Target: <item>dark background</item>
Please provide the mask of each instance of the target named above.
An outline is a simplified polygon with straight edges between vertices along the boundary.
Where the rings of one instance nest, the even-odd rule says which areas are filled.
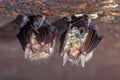
[[[16,37],[17,32],[18,33],[20,26],[20,22],[16,20],[17,21],[10,22],[15,19],[15,16],[11,16],[9,15],[9,11],[7,11],[5,15],[3,15],[4,13],[0,16],[0,80],[120,80],[120,23],[120,19],[119,15],[114,21],[109,21],[109,20],[105,22],[104,20],[96,23],[97,28],[104,36],[104,38],[95,50],[93,58],[86,64],[85,68],[83,68],[80,66],[74,66],[68,63],[67,64],[67,65],[63,67],[62,64],[62,59],[57,52],[59,47],[59,40],[58,43],[56,45],[56,51],[53,55],[53,56],[46,60],[41,62],[31,62],[27,60],[24,59],[24,54],[20,44]],[[66,2],[62,0],[55,0],[57,1],[62,2],[68,4],[68,6],[73,5],[76,7],[77,2],[74,2],[72,3],[67,0],[66,1]],[[50,2],[45,3],[47,4],[48,3],[52,5],[56,5],[51,3],[53,0],[49,0]],[[69,10],[67,7],[67,9],[65,8],[63,12]],[[58,16],[60,12],[59,12],[54,16]],[[57,7],[60,9],[63,7]],[[55,18],[54,18],[53,21],[57,19]],[[47,0],[43,0],[41,1],[45,1]],[[79,0],[74,0],[76,1],[78,1]],[[13,0],[8,0],[11,1]],[[23,0],[26,1],[28,0]],[[73,11],[74,13],[74,8]],[[99,0],[101,1],[103,0]]]

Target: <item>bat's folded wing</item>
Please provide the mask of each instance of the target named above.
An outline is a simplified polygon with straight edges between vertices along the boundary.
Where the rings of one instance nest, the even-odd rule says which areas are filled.
[[[87,37],[85,41],[84,46],[82,52],[86,54],[87,53],[89,53],[94,50],[95,46],[96,48],[97,46],[102,39],[103,39],[103,37],[100,33],[95,30],[97,29],[92,28],[90,29],[89,29]]]
[[[32,34],[32,28],[30,26],[29,22],[27,22],[26,25],[25,24],[22,28],[21,26],[19,33],[18,32],[17,37],[19,41],[22,46],[22,47],[25,51],[26,44],[30,42],[30,37]]]

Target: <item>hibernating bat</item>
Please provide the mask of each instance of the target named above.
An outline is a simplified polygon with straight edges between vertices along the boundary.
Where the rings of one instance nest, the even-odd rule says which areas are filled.
[[[22,46],[22,47],[24,51],[25,59],[30,59],[28,60],[35,61],[45,59],[52,55],[52,54],[54,51],[54,49],[56,41],[56,36],[57,30],[55,26],[51,25],[47,18],[45,17],[47,16],[41,15],[34,15],[30,16],[23,16],[23,20],[21,24],[20,32],[17,35],[17,37]]]
[[[73,16],[70,18],[73,20],[69,21],[69,25],[65,31],[61,36],[60,41],[60,49],[59,53],[60,53],[62,57],[63,55],[63,65],[65,65],[67,61],[69,61],[73,63],[74,64],[80,64],[81,62],[82,67],[84,67],[86,62],[91,59],[93,52],[96,47],[103,38],[103,36],[98,32],[93,24],[91,24],[91,20],[87,14],[77,17],[75,16]]]

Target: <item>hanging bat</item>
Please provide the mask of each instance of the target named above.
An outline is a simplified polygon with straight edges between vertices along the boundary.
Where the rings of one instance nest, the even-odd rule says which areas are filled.
[[[20,31],[17,35],[17,37],[22,46],[22,47],[24,51],[25,60],[26,59],[30,59],[28,60],[35,61],[45,59],[52,55],[52,54],[54,51],[54,49],[56,41],[56,36],[57,30],[55,26],[51,25],[47,18],[45,17],[47,16],[41,15],[33,15],[31,16],[23,16],[23,23],[22,21]]]
[[[59,53],[60,53],[62,57],[63,55],[63,65],[65,65],[67,61],[72,62],[72,64],[80,64],[81,62],[82,67],[84,67],[86,62],[91,59],[93,52],[96,47],[102,39],[103,37],[95,28],[95,26],[91,24],[91,20],[88,15],[84,14],[86,15],[78,16],[80,17],[72,16],[71,19],[72,19],[69,23],[69,25],[65,31],[61,36],[60,41],[60,49]]]

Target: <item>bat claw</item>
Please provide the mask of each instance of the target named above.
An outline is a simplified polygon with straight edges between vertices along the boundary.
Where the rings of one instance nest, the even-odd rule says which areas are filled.
[[[66,54],[64,54],[63,59],[63,66],[65,66],[65,64],[66,64],[68,59],[68,55]]]
[[[84,69],[86,61],[85,56],[86,55],[81,54],[80,59],[81,57],[81,65]]]

